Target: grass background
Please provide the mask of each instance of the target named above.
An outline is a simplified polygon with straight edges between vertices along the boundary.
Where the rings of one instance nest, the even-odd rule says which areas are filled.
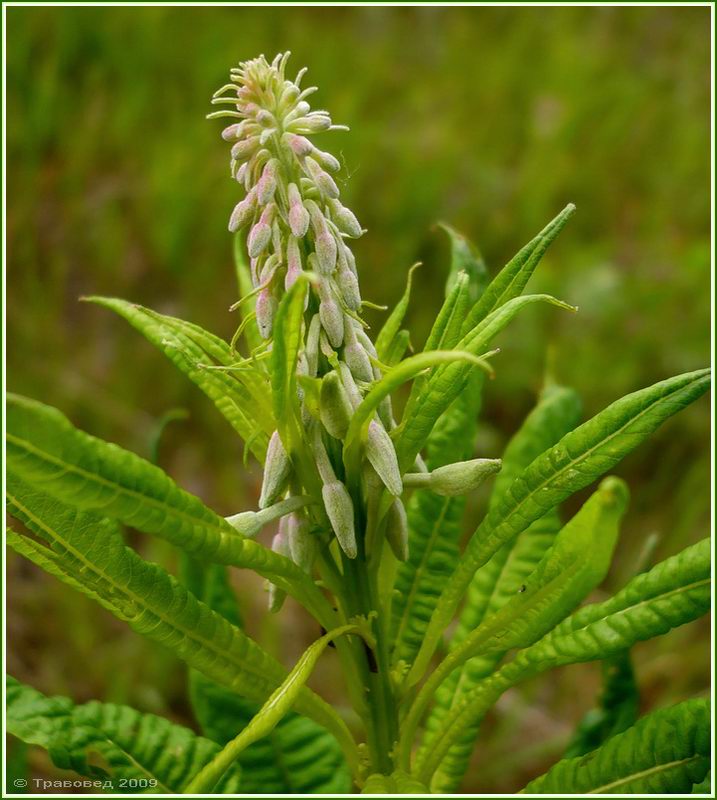
[[[710,232],[709,9],[636,7],[316,8],[65,8],[7,8],[7,371],[9,388],[57,405],[81,427],[145,455],[165,412],[186,408],[189,419],[169,425],[160,445],[160,462],[179,482],[225,514],[253,506],[258,490],[259,471],[241,468],[241,445],[206,400],[137,334],[101,309],[77,303],[82,294],[118,295],[191,320],[228,337],[237,325],[228,308],[235,296],[227,218],[238,197],[218,123],[204,120],[211,94],[238,60],[291,48],[293,69],[308,65],[308,80],[321,88],[314,99],[352,132],[323,134],[318,144],[342,157],[342,195],[369,232],[355,246],[365,297],[380,303],[395,303],[411,262],[421,260],[409,316],[415,346],[421,346],[438,306],[448,252],[433,223],[443,219],[474,239],[494,272],[570,200],[579,210],[546,257],[530,288],[550,292],[581,307],[578,316],[543,308],[530,309],[501,337],[497,379],[488,388],[479,454],[497,456],[534,400],[549,355],[559,380],[580,390],[588,416],[619,396],[672,374],[701,367],[709,360]],[[9,562],[9,669],[45,692],[125,702],[189,723],[182,666],[34,568],[12,557]],[[709,528],[709,407],[704,400],[681,414],[619,468],[634,493],[608,590],[628,578],[649,533],[659,534],[658,559],[706,535]],[[558,757],[573,725],[593,703],[600,670],[591,664],[544,678],[503,699],[483,736],[466,790],[514,791]],[[644,710],[706,691],[710,681],[708,626],[696,624],[637,648]],[[284,615],[255,625],[255,634],[289,662],[317,633],[289,603]],[[265,599],[260,585],[239,574],[236,585],[248,617],[259,619]],[[319,682],[333,698],[343,696],[334,663],[328,658]],[[172,556],[160,543],[139,541],[145,555],[173,567]],[[29,768],[36,774],[55,774],[34,750]]]

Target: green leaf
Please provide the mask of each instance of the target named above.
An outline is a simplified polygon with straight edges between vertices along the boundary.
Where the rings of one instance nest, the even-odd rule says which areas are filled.
[[[413,404],[407,405],[396,439],[399,462],[404,470],[410,467],[423,446],[436,421],[464,389],[472,367],[467,363],[455,363],[442,366],[427,380]],[[455,350],[476,355],[485,351],[494,337],[503,330],[521,309],[534,303],[543,302],[570,310],[574,308],[548,295],[542,294],[514,298],[493,312],[455,344]]]
[[[701,370],[671,378],[622,398],[562,438],[557,444],[534,460],[513,483],[508,493],[488,513],[471,538],[459,563],[443,592],[410,676],[411,683],[415,683],[423,673],[444,629],[450,621],[476,570],[483,565],[504,545],[569,496],[612,468],[657,428],[666,419],[705,393],[710,385],[710,370]]]
[[[403,794],[420,795],[428,793],[427,787],[413,777],[402,771],[396,771],[389,776],[378,774],[373,774],[367,778],[361,794],[398,795]]]
[[[324,635],[307,648],[280,687],[276,689],[245,728],[216,755],[187,785],[185,792],[198,794],[211,791],[224,774],[248,746],[269,734],[286,714],[298,701],[305,689],[305,685],[320,656],[333,639],[344,634],[355,633],[358,629],[356,625],[346,625]],[[353,766],[357,766],[357,753],[354,748],[347,752],[353,756]]]
[[[690,792],[693,784],[703,780],[710,767],[710,701],[705,699],[694,699],[649,714],[628,730],[611,738],[598,749],[584,756],[560,761],[544,775],[530,782],[522,792],[540,794],[682,794]]]
[[[488,271],[482,256],[477,247],[464,236],[448,224],[441,222],[439,226],[450,237],[451,259],[449,273],[446,285],[446,291],[448,295],[456,282],[460,272],[464,272],[468,275],[470,290],[468,295],[471,305],[475,304],[483,293],[488,283]]]
[[[327,606],[320,592],[306,574],[288,559],[241,535],[197,498],[180,488],[160,469],[134,454],[75,429],[59,411],[32,400],[9,394],[7,404],[7,452],[8,470],[40,490],[83,510],[97,510],[139,530],[159,536],[188,552],[207,560],[253,569],[295,597],[314,613]]]
[[[476,629],[486,617],[494,613],[518,593],[555,539],[562,526],[557,510],[553,509],[533,523],[513,541],[506,544],[475,575],[469,587],[466,603],[450,643],[452,649],[458,646],[470,632]],[[496,477],[489,508],[495,507],[520,472],[577,424],[581,413],[580,399],[572,389],[552,385],[543,390],[537,404],[508,444],[503,455],[503,467]],[[491,672],[501,657],[499,653],[474,657],[452,673],[436,692],[436,702],[427,719],[427,742],[432,731],[440,728],[441,720],[466,691]],[[461,745],[449,753],[433,783],[444,793],[456,791],[466,769],[477,730],[470,729],[465,732]],[[443,581],[450,577],[444,574]]]
[[[188,777],[195,773],[219,752],[218,744],[196,735],[188,729],[151,714],[144,714],[130,707],[96,702],[76,705],[67,697],[48,697],[8,676],[6,681],[7,701],[7,731],[25,742],[47,749],[57,767],[71,769],[84,776],[96,779],[112,779],[113,790],[123,793],[139,792],[164,793],[180,792]],[[218,788],[223,794],[239,792],[240,768],[235,767],[227,772]],[[136,788],[128,784],[120,791],[120,780],[153,781],[155,785]],[[98,757],[102,766],[97,765]]]
[[[411,496],[407,510],[409,529],[409,558],[399,566],[395,584],[392,609],[392,637],[394,644],[394,661],[403,660],[408,664],[417,652],[444,582],[455,568],[459,555],[459,542],[462,531],[461,523],[466,503],[466,497],[443,497],[427,490],[417,490]],[[477,417],[480,409],[482,376],[476,373],[469,385],[469,390],[460,395],[438,421],[429,437],[427,445],[427,466],[431,469],[472,457],[477,427]]]
[[[235,369],[224,369],[237,366],[237,356],[223,340],[195,325],[117,298],[88,297],[84,299],[114,311],[126,320],[156,346],[208,396],[245,442],[259,461],[263,462],[269,437],[275,428],[271,410],[268,376],[247,366]]]
[[[420,262],[412,266],[408,271],[406,286],[405,290],[402,296],[380,330],[375,342],[376,351],[380,360],[388,363],[388,359],[400,330],[400,328],[409,305],[413,273],[416,268],[420,266]]]
[[[611,737],[622,732],[634,724],[638,716],[640,699],[629,651],[624,651],[602,661],[603,687],[599,707],[588,712],[578,726],[572,739],[563,758],[571,758],[584,755],[594,750]]]
[[[652,638],[697,618],[710,609],[711,546],[708,538],[660,563],[647,572],[634,578],[616,595],[604,602],[585,606],[566,619],[539,641],[518,653],[514,659],[475,687],[444,719],[429,748],[420,753],[416,769],[419,778],[428,781],[452,746],[459,741],[464,730],[479,723],[487,711],[506,690],[521,681],[551,668],[584,661],[601,660],[631,647],[637,642]]]
[[[145,561],[123,543],[122,536],[95,513],[79,511],[40,493],[10,475],[8,481],[8,511],[31,531],[49,543],[49,547],[9,530],[8,545],[55,576],[91,597],[137,632],[171,649],[178,657],[213,680],[249,698],[263,702],[287,676],[284,668],[248,636],[196,598],[159,566]],[[307,715],[339,737],[351,737],[330,706],[309,690],[303,688],[296,710]]]
[[[569,204],[533,239],[516,254],[487,287],[464,321],[463,333],[467,333],[490,314],[512,299],[521,295],[529,279],[548,248],[561,231],[575,210],[575,205]]]

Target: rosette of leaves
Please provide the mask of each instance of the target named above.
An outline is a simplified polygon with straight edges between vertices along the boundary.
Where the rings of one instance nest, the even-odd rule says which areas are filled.
[[[605,663],[607,682],[598,714],[581,726],[565,759],[525,788],[534,793],[689,792],[709,784],[709,705],[699,697],[639,718],[634,677],[627,653],[633,645],[696,619],[710,607],[710,548],[707,539],[638,574],[611,598],[584,604],[607,573],[627,508],[628,487],[611,471],[662,423],[706,392],[711,382],[707,369],[672,377],[619,399],[583,423],[577,392],[550,382],[499,460],[479,457],[475,442],[485,375],[492,375],[493,342],[516,315],[541,304],[548,313],[575,309],[550,295],[525,293],[529,278],[575,209],[569,205],[491,279],[477,249],[448,225],[451,259],[444,302],[422,350],[406,356],[410,334],[403,326],[411,284],[372,341],[363,320],[357,268],[348,242],[364,231],[339,199],[337,159],[312,145],[311,134],[337,129],[325,111],[311,111],[301,79],[286,78],[287,53],[269,62],[262,57],[239,65],[213,99],[230,122],[231,172],[244,193],[232,214],[242,321],[230,343],[190,323],[114,298],[88,298],[117,313],[160,349],[211,400],[265,471],[258,507],[223,518],[160,469],[132,453],[77,429],[60,411],[33,400],[10,395],[7,406],[9,545],[26,558],[106,608],[140,634],[173,651],[188,666],[188,694],[200,733],[126,707],[47,697],[9,678],[8,732],[47,750],[56,764],[86,775],[188,793],[440,793],[457,791],[484,718],[503,693],[531,677],[557,667],[590,660]],[[234,569],[251,569],[267,580],[271,612],[290,594],[324,631],[289,670],[245,632],[228,577]],[[353,715],[346,719],[306,683],[327,645],[334,644]],[[181,578],[144,559],[126,542],[125,527],[168,541],[181,554]],[[488,510],[462,548],[465,497],[484,482],[492,483]],[[569,520],[559,508],[566,498],[596,483],[592,493]],[[396,419],[390,397],[406,381],[412,384],[403,413]],[[277,525],[270,549],[254,538],[267,525]]]

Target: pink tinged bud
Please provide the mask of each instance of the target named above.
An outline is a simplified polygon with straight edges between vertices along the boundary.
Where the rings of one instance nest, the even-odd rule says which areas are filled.
[[[336,282],[342,297],[348,308],[354,311],[359,311],[361,304],[361,299],[358,281],[355,275],[347,268],[342,269],[340,267],[336,277]]]
[[[339,171],[341,166],[339,162],[332,154],[315,149],[313,156],[324,168],[334,172]]]
[[[328,130],[332,125],[330,117],[322,115],[314,116],[309,116],[299,117],[291,121],[288,126],[289,130],[301,133],[315,133]]]
[[[250,271],[253,288],[259,286],[259,266],[261,262],[260,258],[250,259]]]
[[[408,538],[408,524],[406,511],[400,499],[396,498],[388,510],[386,518],[386,538],[394,554],[399,561],[406,561],[409,555]]]
[[[268,583],[269,599],[269,611],[275,613],[280,610],[287,594],[273,583]],[[271,550],[285,557],[290,558],[290,549],[288,540],[285,533],[281,530],[273,537]]]
[[[264,474],[259,504],[259,508],[263,509],[275,503],[285,491],[291,474],[291,463],[277,431],[272,434],[268,446]]]
[[[325,195],[330,198],[334,199],[339,197],[339,191],[333,179],[329,174],[324,171],[321,167],[313,158],[307,157],[305,160],[306,167],[317,188]]]
[[[273,321],[277,306],[277,302],[271,291],[271,287],[267,287],[258,294],[255,309],[257,326],[263,339],[267,339],[271,336]]]
[[[265,205],[272,200],[277,186],[278,161],[272,158],[265,166],[263,170],[262,175],[257,185],[257,199],[260,205]]]
[[[321,383],[319,402],[320,420],[331,436],[340,440],[345,437],[353,412],[353,408],[345,388],[338,373],[333,370],[325,375]]]
[[[265,109],[261,109],[257,114],[255,118],[260,125],[264,127],[276,127],[276,120],[271,112]]]
[[[310,216],[303,204],[299,190],[295,184],[291,183],[288,188],[289,216],[289,225],[294,236],[301,238],[307,234],[310,221]]]
[[[287,246],[287,269],[285,279],[285,289],[288,291],[298,278],[302,272],[301,254],[298,240],[293,236],[289,238]]]
[[[340,481],[334,481],[324,485],[322,489],[322,497],[325,509],[333,530],[342,549],[349,558],[355,558],[357,554],[356,538],[354,524],[354,511],[352,501],[346,488]]]
[[[391,494],[397,497],[401,495],[403,488],[400,471],[394,445],[389,435],[380,423],[374,419],[369,424],[367,440],[365,446],[367,458]]]
[[[260,141],[258,136],[253,136],[239,141],[232,147],[231,154],[232,158],[238,161],[243,161],[249,158],[253,153],[257,151],[260,145]]]
[[[289,133],[285,133],[282,138],[295,156],[302,158],[310,154],[314,149],[313,144],[305,137],[298,135]]]
[[[363,232],[361,227],[355,215],[351,211],[335,199],[331,204],[333,214],[333,218],[340,230],[353,238],[357,238],[361,236]]]
[[[238,183],[244,184],[247,174],[247,163],[243,163],[239,168],[236,173],[235,178]]]
[[[267,246],[271,238],[272,233],[271,222],[273,217],[275,206],[272,204],[265,208],[258,222],[254,225],[249,234],[247,242],[248,251],[250,258],[255,258],[261,254]]]
[[[263,266],[259,278],[259,284],[265,287],[271,282],[280,264],[280,258],[275,254],[273,254],[268,257]]]
[[[292,560],[305,572],[310,573],[317,553],[317,541],[310,531],[308,522],[303,515],[294,513],[282,519],[287,519],[287,536]]]
[[[337,303],[328,291],[323,291],[322,298],[319,307],[319,314],[322,326],[327,335],[332,347],[337,348],[341,346],[344,336],[344,315]]]
[[[256,199],[254,193],[250,192],[245,199],[236,205],[230,218],[229,227],[229,232],[234,232],[245,226],[252,218],[255,212],[256,206]]]
[[[335,270],[337,259],[337,245],[334,237],[325,226],[322,231],[315,236],[315,249],[320,273],[326,275],[331,275]]]
[[[300,90],[298,86],[289,81],[285,81],[283,90],[280,96],[279,105],[281,107],[286,107],[292,105],[297,101],[300,94]]]
[[[226,141],[230,141],[239,137],[241,131],[241,127],[243,123],[237,123],[227,127],[223,130],[221,134],[222,138]]]

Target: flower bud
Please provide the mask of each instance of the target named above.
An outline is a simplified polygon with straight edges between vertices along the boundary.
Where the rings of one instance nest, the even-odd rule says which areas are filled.
[[[320,297],[319,314],[322,326],[326,333],[331,344],[335,348],[340,347],[343,341],[344,333],[344,316],[335,299],[331,296],[331,292],[320,285],[319,290]]]
[[[386,523],[385,536],[394,554],[399,561],[406,561],[409,555],[408,542],[408,524],[406,510],[401,500],[396,498],[393,502],[388,511],[386,517]]]
[[[339,171],[341,166],[338,160],[330,153],[316,149],[314,149],[313,156],[319,163],[325,169],[335,172]]]
[[[259,502],[259,508],[264,509],[276,502],[286,489],[291,473],[291,463],[279,435],[278,431],[274,431],[270,439],[267,450],[262,487]]]
[[[336,276],[336,283],[348,308],[354,311],[358,311],[361,306],[361,299],[358,281],[355,275],[347,268],[339,269]]]
[[[452,463],[436,469],[429,473],[412,473],[404,475],[404,483],[406,487],[417,488],[426,488],[438,494],[445,496],[456,496],[465,494],[476,488],[488,478],[501,470],[502,462],[498,459],[475,459],[467,461]]]
[[[266,288],[272,280],[275,273],[280,264],[280,259],[276,254],[272,254],[265,261],[259,276],[259,283]]]
[[[333,218],[341,231],[354,238],[360,237],[363,232],[361,227],[356,217],[351,210],[342,205],[338,200],[334,200],[330,203],[333,214]]]
[[[329,174],[323,170],[319,164],[312,157],[305,157],[305,164],[308,172],[319,191],[328,197],[334,199],[338,198],[340,193],[336,184]]]
[[[350,369],[345,362],[340,362],[339,367],[343,384],[353,408],[356,409],[362,401],[362,397]]]
[[[258,293],[255,309],[257,325],[260,333],[263,339],[268,339],[271,335],[273,324],[273,320],[278,304],[269,286]]]
[[[330,117],[324,115],[299,117],[295,119],[287,126],[291,131],[295,131],[299,133],[315,133],[328,130],[332,125]]]
[[[286,520],[285,527],[292,561],[298,565],[304,572],[310,573],[317,553],[317,539],[311,534],[308,521],[302,513],[294,513],[282,518],[280,525]]]
[[[256,511],[246,511],[226,518],[226,520],[236,531],[249,538],[253,538],[259,533],[263,526],[263,521]]]
[[[344,358],[355,378],[360,381],[366,382],[370,382],[374,379],[372,366],[367,353],[363,346],[358,342],[354,325],[353,320],[347,320],[345,327],[345,335]]]
[[[298,238],[302,238],[307,233],[310,221],[310,217],[308,212],[304,206],[298,189],[296,185],[291,183],[288,188],[289,212],[288,216],[290,229],[293,235]]]
[[[260,205],[265,205],[272,200],[277,186],[277,174],[279,166],[278,160],[274,158],[267,162],[263,170],[262,175],[257,184],[257,200]]]
[[[336,480],[324,485],[322,489],[322,497],[327,515],[331,523],[333,530],[342,549],[349,558],[355,558],[357,554],[357,548],[354,524],[354,510],[350,496],[345,486],[340,481]]]
[[[342,440],[345,436],[353,413],[353,408],[339,375],[336,371],[331,371],[324,376],[321,383],[319,407],[321,422],[332,437]]]
[[[315,236],[315,249],[320,273],[328,276],[333,273],[336,265],[337,253],[337,247],[335,239],[328,229],[324,229]]]
[[[295,236],[290,236],[287,246],[287,270],[285,280],[285,289],[288,291],[302,273],[301,253],[298,241]]]
[[[311,154],[314,149],[313,145],[308,139],[303,136],[290,133],[284,133],[282,139],[295,156],[302,158]]]
[[[365,447],[367,458],[391,494],[397,497],[401,495],[403,487],[398,461],[393,443],[389,435],[380,423],[374,419],[369,423],[367,439]]]
[[[311,376],[316,376],[318,369],[319,345],[319,341],[321,329],[321,321],[319,315],[315,314],[312,318],[309,327],[306,339],[305,351],[308,367],[308,374]]]
[[[268,583],[269,599],[269,611],[275,613],[280,610],[287,594],[273,583]],[[280,525],[280,531],[273,537],[271,550],[287,558],[291,558],[289,543],[285,532],[281,530],[281,522]]]
[[[253,189],[244,199],[236,205],[232,213],[229,223],[229,231],[234,232],[240,229],[250,221],[256,209],[256,196]]]
[[[271,238],[272,232],[271,223],[273,216],[275,207],[271,204],[265,208],[258,222],[254,225],[249,234],[247,242],[248,251],[250,258],[254,258],[260,255],[267,246]]]
[[[248,138],[239,140],[232,148],[231,153],[232,158],[238,161],[243,161],[247,159],[259,149],[260,145],[260,141],[258,136],[253,136]]]

